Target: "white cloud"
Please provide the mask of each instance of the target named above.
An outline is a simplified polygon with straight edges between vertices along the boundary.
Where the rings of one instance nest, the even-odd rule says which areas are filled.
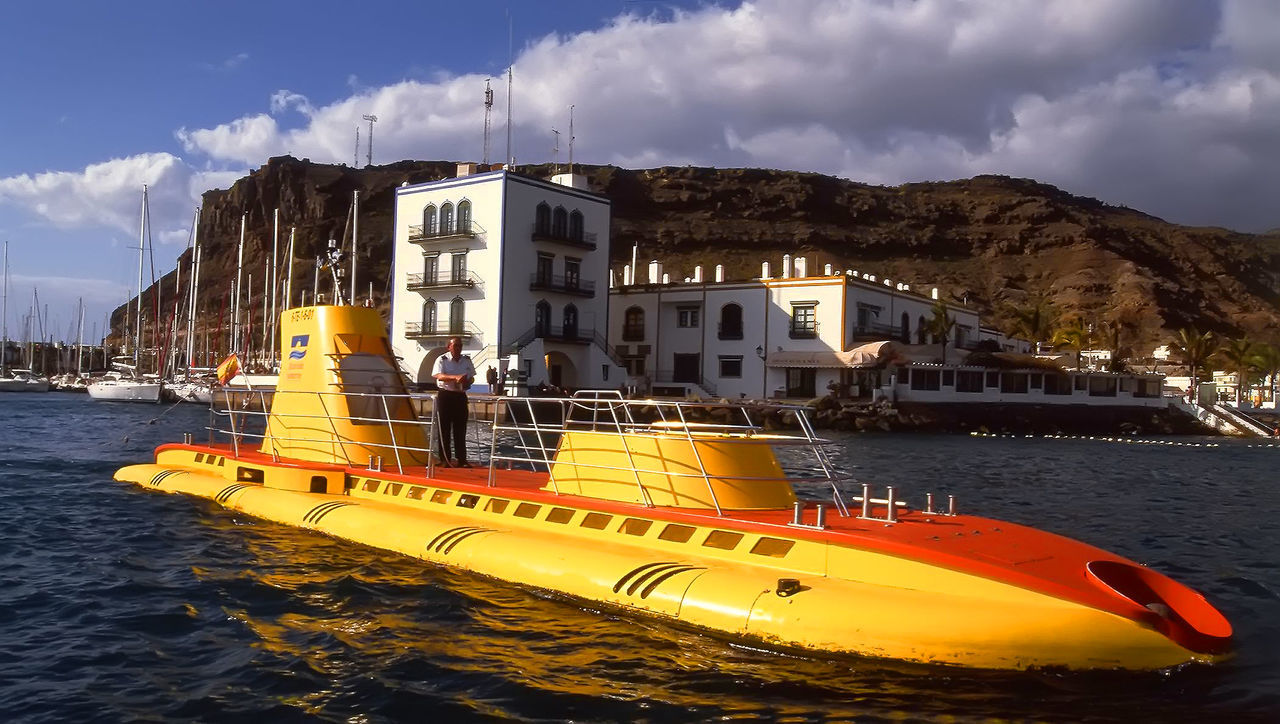
[[[560,160],[567,159],[568,105],[575,104],[576,160],[632,166],[675,165],[762,166],[831,173],[886,184],[997,173],[1027,176],[1186,223],[1216,223],[1250,229],[1280,226],[1270,198],[1276,181],[1271,160],[1280,155],[1280,5],[1244,0],[1178,4],[1174,10],[1163,0],[1005,0],[885,2],[876,0],[756,1],[729,8],[714,6],[660,17],[625,15],[594,31],[542,38],[524,48],[515,62],[514,135],[518,162],[550,161],[553,127],[563,134]],[[185,153],[219,164],[253,167],[282,152],[325,162],[350,163],[355,128],[367,143],[364,114],[376,114],[374,162],[404,159],[480,159],[484,72],[468,74],[439,73],[378,88],[364,88],[352,77],[350,96],[319,104],[299,92],[281,89],[268,100],[269,113],[247,114],[207,128],[182,128],[176,134]],[[496,74],[492,161],[505,155],[505,90]]]
[[[184,243],[192,214],[204,191],[211,188],[224,188],[243,175],[244,171],[196,170],[178,157],[167,153],[152,153],[117,159],[90,165],[80,171],[57,171],[0,178],[0,201],[26,209],[58,229],[106,228],[121,231],[136,239],[139,226],[142,186],[148,185],[149,206],[153,239],[160,243]]]

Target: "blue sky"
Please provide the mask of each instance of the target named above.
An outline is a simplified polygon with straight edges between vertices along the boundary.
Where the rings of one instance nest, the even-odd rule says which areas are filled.
[[[1179,222],[1259,231],[1280,226],[1280,3],[1253,1],[1074,0],[764,0],[714,3],[551,0],[544,2],[279,2],[10,4],[5,11],[6,40],[1,46],[0,240],[11,241],[10,333],[12,337],[37,285],[58,337],[69,328],[77,295],[87,297],[90,326],[123,300],[136,272],[135,244],[140,185],[152,184],[157,263],[166,271],[183,246],[200,191],[222,187],[281,152],[325,162],[351,163],[353,131],[363,113],[376,113],[374,163],[406,159],[480,160],[483,79],[496,78],[495,161],[503,154],[508,12],[515,32],[515,156],[521,163],[550,161],[552,127],[567,131],[567,106],[574,104],[578,160],[634,167],[675,164],[788,168],[883,184],[998,173],[1030,177]]]

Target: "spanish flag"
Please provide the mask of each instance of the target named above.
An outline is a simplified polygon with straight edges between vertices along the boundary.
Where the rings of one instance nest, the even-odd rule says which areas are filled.
[[[217,368],[217,378],[220,384],[225,385],[240,371],[240,364],[237,355],[233,353],[226,358]]]

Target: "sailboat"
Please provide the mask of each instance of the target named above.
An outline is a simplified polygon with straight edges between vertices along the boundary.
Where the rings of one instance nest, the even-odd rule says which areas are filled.
[[[141,341],[142,276],[148,226],[148,190],[144,183],[139,243],[138,293],[131,364],[127,358],[113,360],[111,371],[88,386],[88,392],[92,399],[99,400],[158,403],[160,399],[162,386],[158,379],[144,378],[139,372],[139,352]]]
[[[3,301],[0,307],[0,325],[3,329],[2,334],[3,341],[0,345],[0,392],[47,392],[49,388],[49,381],[29,370],[11,369],[7,367],[8,352],[7,315],[8,281],[9,277],[8,262],[8,242],[5,242],[4,251],[3,294]]]

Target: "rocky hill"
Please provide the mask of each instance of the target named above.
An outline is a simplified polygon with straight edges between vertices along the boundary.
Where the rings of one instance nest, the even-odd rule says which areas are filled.
[[[758,276],[762,260],[778,261],[783,253],[809,256],[809,270],[820,270],[824,264],[856,269],[923,287],[939,286],[946,298],[975,306],[988,324],[1011,331],[1014,311],[1041,298],[1051,301],[1060,313],[1092,323],[1114,322],[1124,326],[1129,343],[1140,350],[1167,341],[1172,330],[1190,325],[1232,336],[1280,340],[1280,233],[1250,235],[1217,228],[1194,228],[1174,225],[1136,211],[1077,196],[1031,180],[991,176],[948,182],[874,186],[822,175],[768,170],[671,167],[640,170],[587,166],[579,169],[613,204],[611,257],[619,267],[638,243],[640,260],[661,258],[674,279],[691,274],[694,264],[725,263],[730,279]],[[202,283],[202,317],[216,321],[233,276],[241,213],[249,214],[245,265],[260,281],[271,244],[272,211],[279,207],[284,244],[289,226],[297,227],[295,284],[310,289],[313,261],[331,238],[348,239],[347,218],[353,190],[361,190],[358,263],[362,295],[372,281],[376,300],[385,305],[388,289],[393,190],[397,185],[446,178],[455,172],[454,162],[403,162],[357,170],[280,156],[227,189],[204,194],[200,230],[205,249]],[[546,166],[520,167],[520,173],[546,178],[552,170]],[[123,329],[123,307],[112,314],[113,328]]]

